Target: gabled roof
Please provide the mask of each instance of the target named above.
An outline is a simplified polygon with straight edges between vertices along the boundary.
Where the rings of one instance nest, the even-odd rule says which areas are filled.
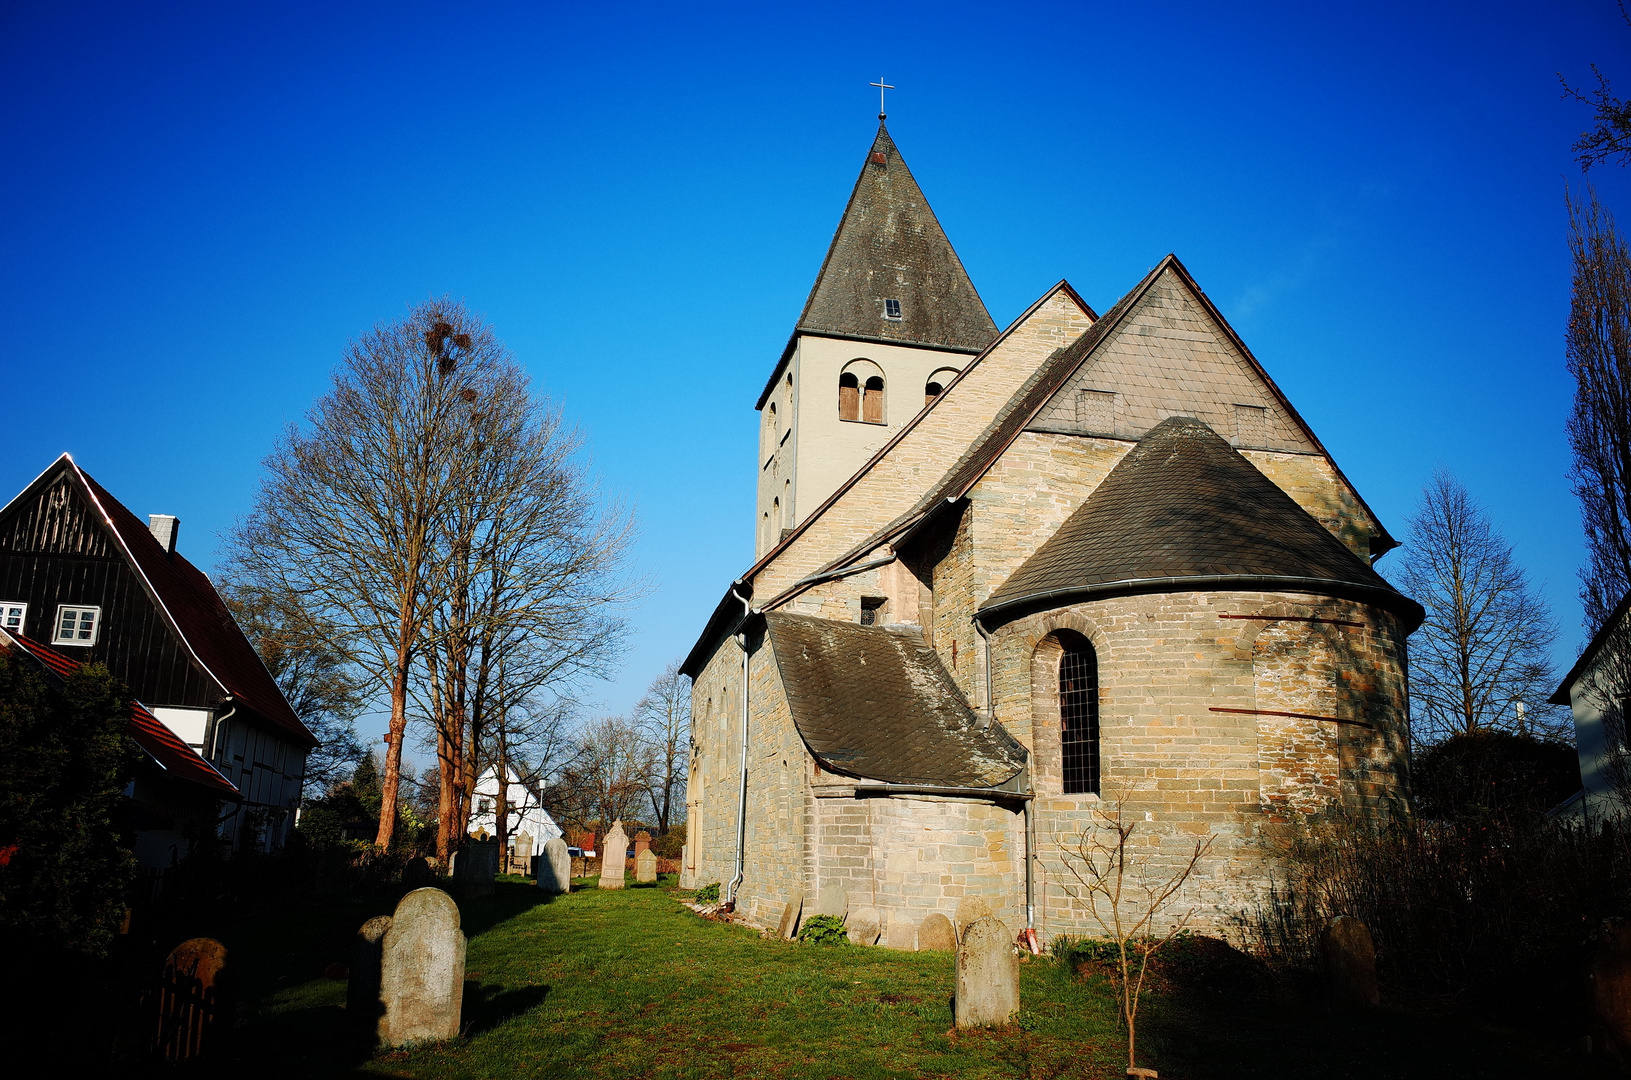
[[[205,575],[178,552],[167,554],[146,525],[79,467],[68,454],[64,454],[0,512],[2,518],[10,508],[65,471],[75,480],[179,639],[205,673],[229,696],[279,731],[304,746],[316,746],[318,741],[292,711],[278,686]]]
[[[1548,703],[1567,706],[1571,704],[1570,692],[1574,683],[1590,669],[1602,651],[1612,639],[1627,632],[1627,628],[1623,625],[1631,608],[1631,592],[1627,592],[1590,640],[1553,695],[1548,699]]]
[[[973,353],[981,352],[997,335],[996,326],[882,121],[792,337],[807,334]],[[774,387],[793,346],[791,340],[760,399],[758,408]],[[901,316],[897,321],[885,318],[884,299],[900,300]]]
[[[890,783],[994,788],[1014,778],[1025,765],[1025,752],[998,723],[981,726],[935,653],[916,634],[772,611],[764,616],[767,633],[798,732],[825,770]]]
[[[1414,628],[1421,622],[1421,606],[1403,596],[1213,430],[1193,417],[1170,417],[1148,432],[1072,515],[981,607],[982,617],[1097,595],[1213,588],[1273,591],[1294,590],[1359,598],[1397,612]]]
[[[1169,254],[1073,343],[1049,357],[936,485],[912,506],[860,544],[822,569],[838,568],[924,522],[938,508],[963,498],[1037,417],[1057,393],[1115,333],[1138,304],[1164,274],[1175,274],[1198,297],[1211,317],[1285,410],[1287,417],[1327,461],[1379,531],[1371,546],[1378,555],[1398,545],[1312,431],[1174,254]]]
[[[131,702],[127,731],[132,739],[167,776],[209,788],[224,798],[241,799],[240,791],[206,760],[178,737],[139,702]],[[81,664],[38,642],[0,629],[0,651],[29,657],[43,670],[53,687],[60,690],[64,681],[80,668]]]

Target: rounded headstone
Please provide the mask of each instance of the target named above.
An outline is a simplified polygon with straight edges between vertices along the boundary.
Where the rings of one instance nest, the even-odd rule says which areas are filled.
[[[862,908],[850,913],[846,921],[846,932],[852,944],[870,946],[876,943],[879,937],[881,926],[878,912],[872,908]]]
[[[346,1009],[348,1021],[364,1030],[377,1030],[382,1011],[380,994],[383,939],[392,924],[391,916],[377,916],[364,923],[358,931],[354,945],[348,980]]]
[[[1339,916],[1328,925],[1321,936],[1321,946],[1324,960],[1329,1000],[1334,1009],[1377,1007],[1379,1000],[1374,944],[1367,926],[1360,920],[1351,916]]]
[[[551,894],[561,894],[571,892],[571,856],[565,841],[559,837],[552,837],[544,842],[542,856],[538,861],[537,887]]]
[[[635,859],[636,867],[636,881],[642,883],[654,883],[657,879],[657,858],[651,850],[646,849],[638,852]]]
[[[932,913],[923,919],[917,930],[917,946],[918,950],[953,951],[957,948],[957,936],[951,921],[944,914]]]
[[[165,1060],[174,1062],[194,1058],[208,1051],[220,1033],[230,1028],[233,1008],[226,948],[218,941],[208,938],[195,938],[182,942],[167,956],[162,970],[158,995],[159,1023],[158,1050]]]
[[[953,919],[954,926],[959,941],[967,927],[979,919],[993,914],[983,898],[971,895],[965,895],[958,902]]]
[[[956,969],[955,1022],[958,1027],[998,1026],[1008,1023],[1019,1008],[1019,966],[1014,952],[1013,937],[1006,925],[993,917],[987,916],[977,920],[968,927],[957,953]]]
[[[889,948],[909,951],[916,949],[916,924],[905,914],[897,911],[889,913],[883,935],[883,942]]]
[[[466,940],[460,928],[459,908],[448,894],[433,887],[412,891],[399,902],[383,939],[380,997],[384,1012],[379,1025],[380,1041],[389,1047],[454,1038],[460,1033]]]
[[[846,917],[848,909],[848,893],[842,885],[835,883],[829,883],[820,890],[814,914],[831,916],[841,920]]]

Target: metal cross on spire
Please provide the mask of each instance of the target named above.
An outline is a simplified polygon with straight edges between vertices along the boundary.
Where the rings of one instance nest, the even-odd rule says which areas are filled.
[[[894,89],[895,87],[884,82],[884,77],[880,76],[880,81],[869,83],[870,86],[878,87],[880,91],[880,108],[879,119],[882,120],[886,118],[884,94],[887,89]]]

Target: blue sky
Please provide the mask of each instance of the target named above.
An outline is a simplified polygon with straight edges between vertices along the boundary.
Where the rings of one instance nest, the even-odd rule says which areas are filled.
[[[755,400],[808,290],[874,131],[878,75],[891,81],[890,128],[1000,326],[1062,276],[1102,311],[1169,250],[1183,259],[1395,534],[1434,467],[1447,466],[1483,501],[1556,608],[1565,665],[1581,643],[1575,574],[1583,553],[1563,427],[1571,396],[1561,345],[1569,295],[1563,188],[1579,176],[1568,147],[1589,117],[1559,95],[1558,71],[1584,82],[1594,61],[1631,93],[1631,33],[1612,3],[1219,6],[1214,4],[601,6],[12,3],[0,6],[0,254],[0,408],[5,436],[0,492],[15,492],[65,449],[136,513],[178,513],[183,551],[208,568],[221,533],[247,507],[272,439],[320,394],[346,340],[431,295],[453,294],[480,312],[587,435],[604,491],[628,498],[643,522],[636,561],[652,580],[621,679],[600,689],[606,708],[625,709],[666,662],[685,653],[726,583],[751,561]],[[1621,168],[1594,176],[1607,203],[1631,218],[1631,186]]]

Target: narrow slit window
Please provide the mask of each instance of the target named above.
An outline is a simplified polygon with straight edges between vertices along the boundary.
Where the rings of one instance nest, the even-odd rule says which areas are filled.
[[[1082,638],[1073,636],[1065,641],[1059,671],[1063,789],[1065,794],[1099,793],[1100,789],[1099,733],[1099,701],[1096,656],[1091,644]]]
[[[847,421],[859,421],[861,417],[860,386],[857,376],[852,372],[846,372],[840,375],[839,390],[839,419]]]
[[[889,298],[884,300],[884,310],[885,318],[892,321],[898,321],[902,319],[902,309],[901,300],[894,298]]]
[[[27,603],[12,601],[0,601],[0,627],[11,634],[22,634],[27,608]]]
[[[88,646],[96,643],[100,619],[100,607],[63,605],[59,607],[52,644]]]

